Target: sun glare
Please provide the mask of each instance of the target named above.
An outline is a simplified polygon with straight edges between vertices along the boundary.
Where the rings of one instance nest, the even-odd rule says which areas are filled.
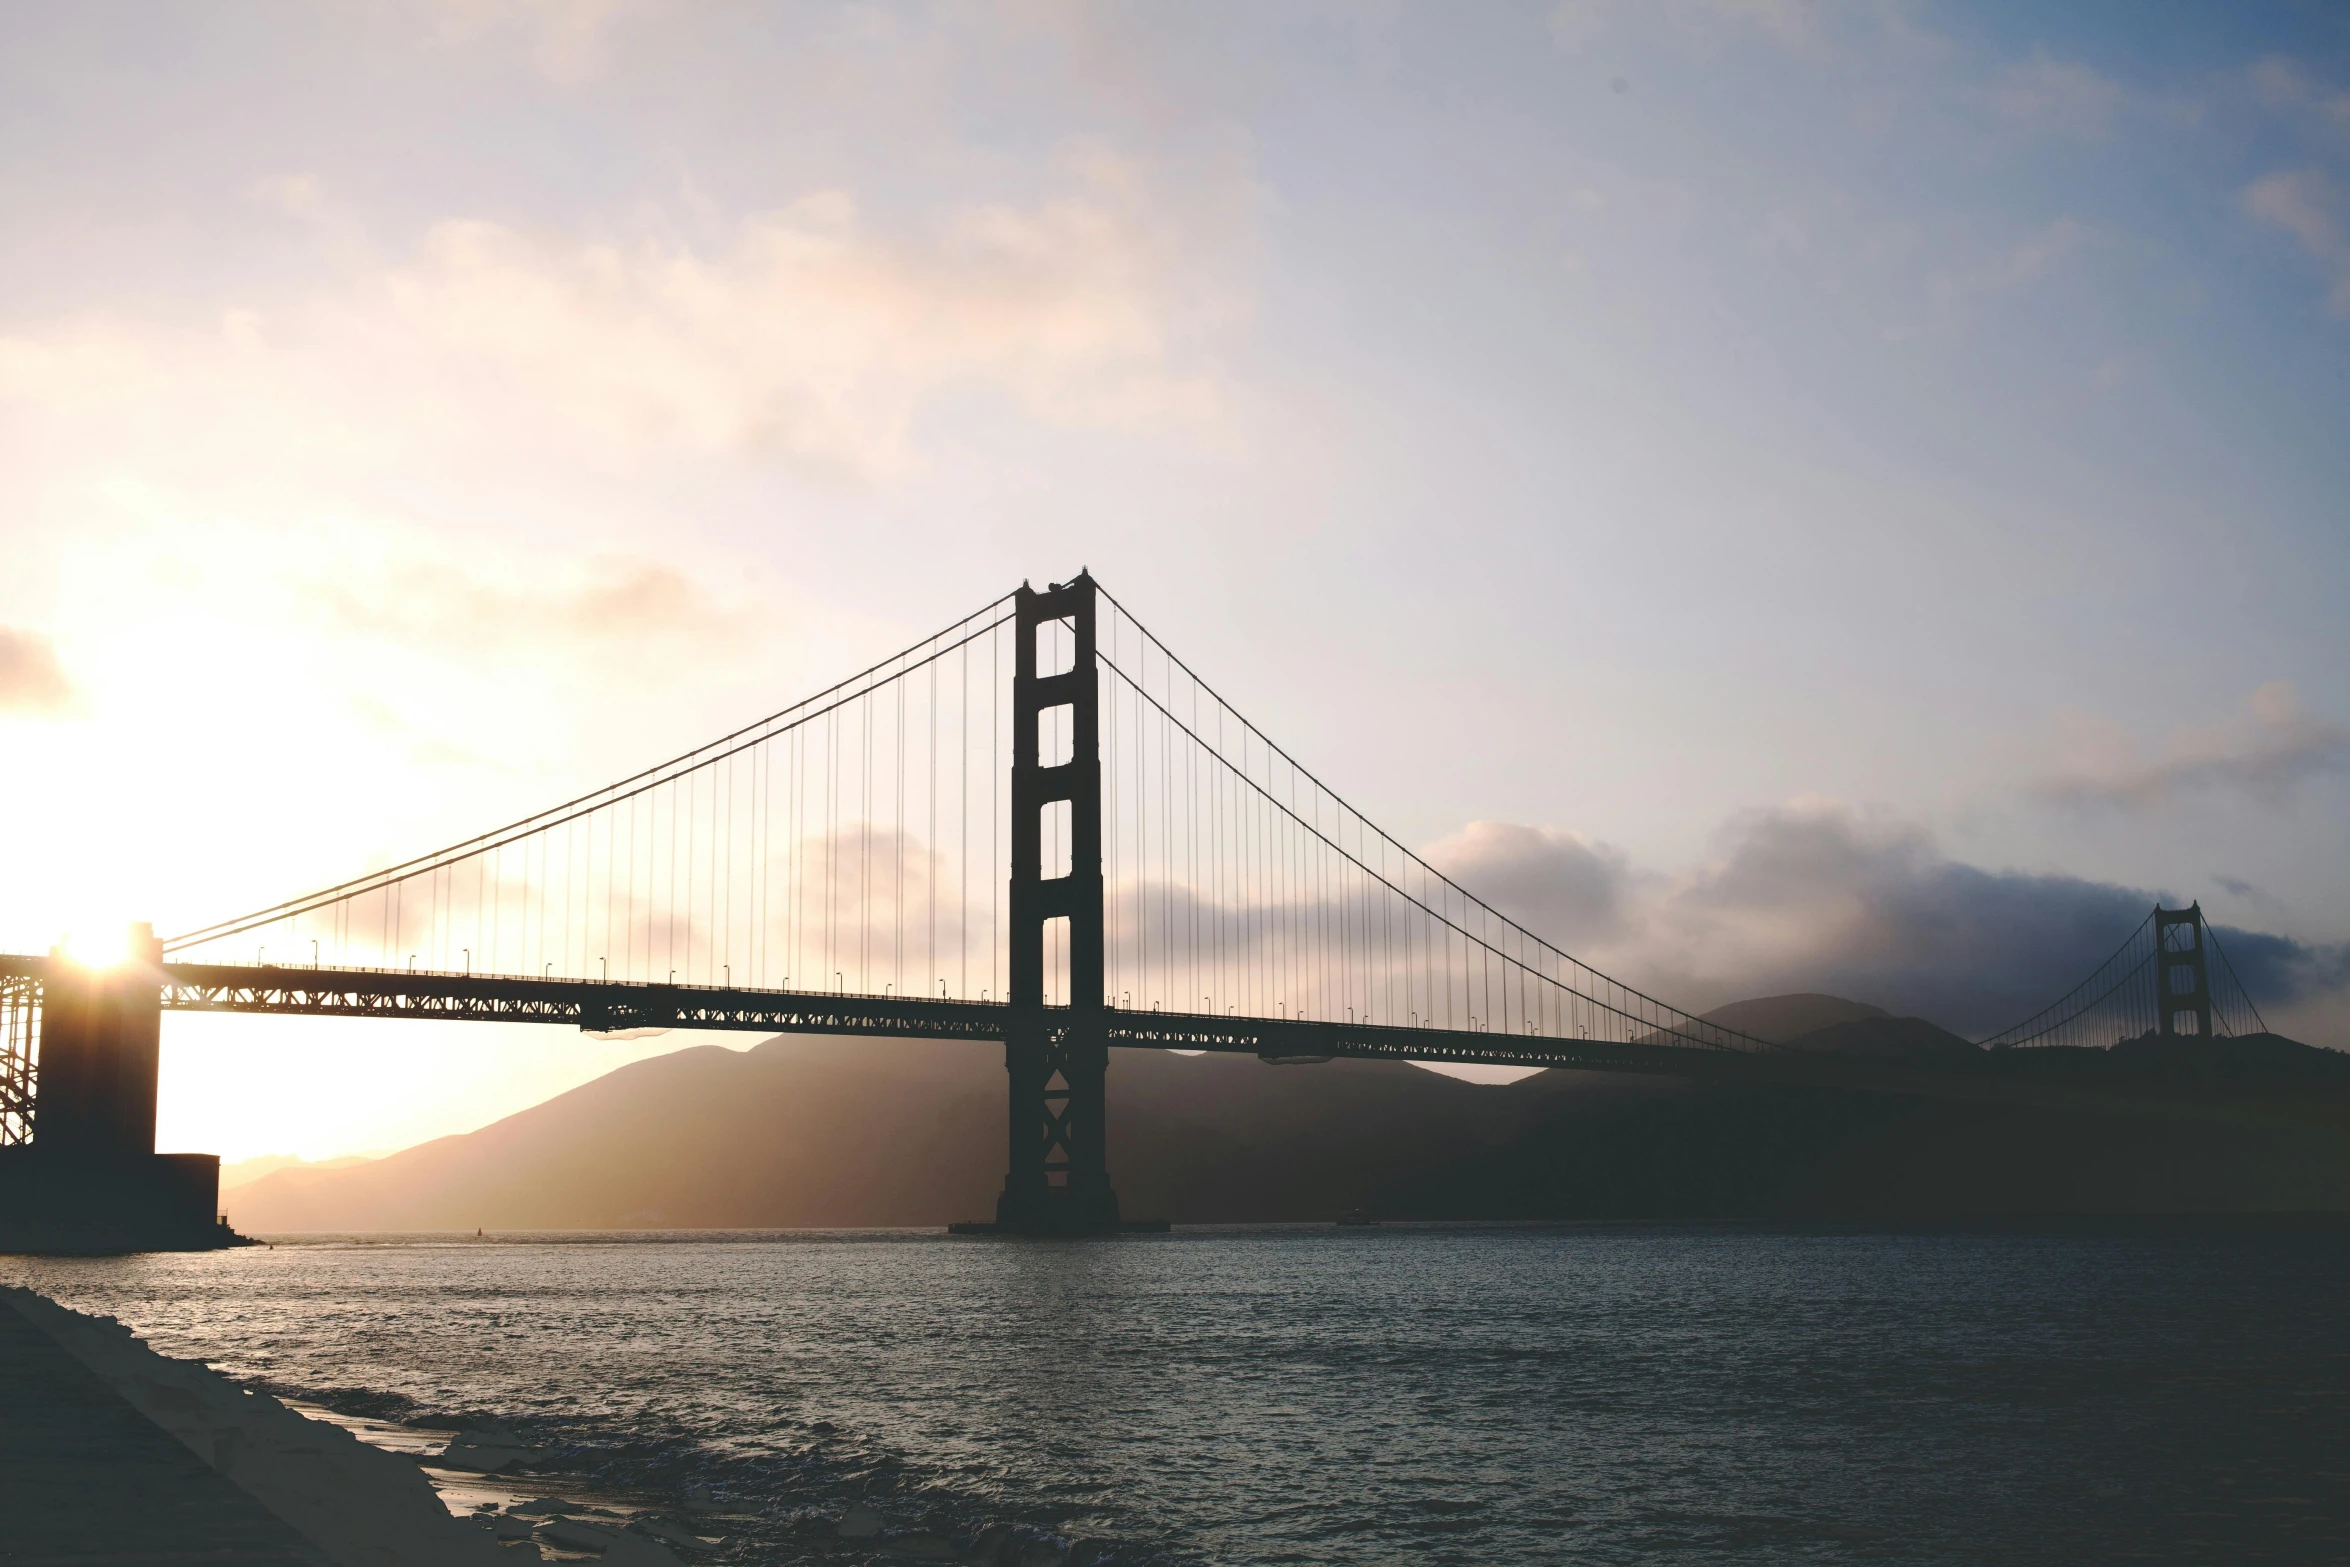
[[[129,924],[97,924],[84,931],[67,932],[60,944],[67,957],[79,965],[92,969],[110,969],[126,963],[131,955],[132,933]]]

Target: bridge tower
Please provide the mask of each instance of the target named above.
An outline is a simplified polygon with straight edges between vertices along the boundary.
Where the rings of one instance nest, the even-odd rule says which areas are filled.
[[[243,1242],[217,1220],[218,1158],[155,1152],[162,989],[162,946],[148,925],[135,926],[126,962],[95,969],[54,950],[37,988],[16,984],[0,995],[0,1032],[6,1035],[1,1077],[0,1158],[0,1251],[70,1254],[213,1248]],[[28,1082],[31,1090],[28,1139],[22,1105]]]
[[[2157,968],[2155,977],[2159,1036],[2165,1039],[2188,1038],[2208,1039],[2213,1033],[2212,1007],[2203,919],[2198,901],[2182,912],[2157,908],[2154,915]]]
[[[1085,572],[1037,593],[1023,583],[1015,598],[1016,637],[1009,903],[1009,1169],[998,1205],[998,1229],[1037,1234],[1101,1233],[1119,1228],[1118,1204],[1106,1168],[1102,814],[1095,582]],[[1067,872],[1048,876],[1043,861],[1045,812],[1066,803]],[[1066,625],[1075,656],[1066,670],[1039,673],[1039,632],[1056,622]],[[1046,949],[1050,937],[1067,959],[1063,1006],[1047,1007]],[[1056,709],[1066,713],[1054,727],[1074,740],[1066,760],[1043,761],[1039,731]]]
[[[159,975],[163,947],[148,925],[135,926],[128,961],[114,968],[94,971],[71,962],[62,950],[53,950],[41,1001],[39,1065],[32,1131],[38,1145],[49,1152],[139,1158],[155,1152],[161,1007]]]

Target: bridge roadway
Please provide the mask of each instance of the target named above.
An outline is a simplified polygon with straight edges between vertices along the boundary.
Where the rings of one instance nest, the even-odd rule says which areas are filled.
[[[2003,1070],[2002,1051],[1965,1066],[1937,1067],[1768,1046],[1735,1050],[1645,1040],[1629,1042],[1337,1022],[1108,1009],[1097,1015],[1108,1045],[1303,1058],[1319,1057],[1574,1070],[1823,1088],[2093,1111],[2263,1117],[2350,1124],[2350,1096],[2305,1085],[2218,1083],[2197,1077],[2085,1076]],[[575,1026],[584,1031],[693,1029],[1004,1042],[1013,1013],[1009,1004],[932,998],[410,970],[164,962],[158,975],[163,1009],[246,1014],[526,1022]],[[44,977],[50,958],[0,954],[0,976]],[[1070,1016],[1064,1008],[1046,1008],[1048,1018]]]

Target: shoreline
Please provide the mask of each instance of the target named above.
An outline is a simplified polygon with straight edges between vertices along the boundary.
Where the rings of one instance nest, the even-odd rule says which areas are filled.
[[[359,1567],[423,1567],[436,1563],[492,1567],[506,1560],[485,1532],[454,1519],[417,1466],[361,1443],[348,1432],[307,1419],[270,1396],[243,1388],[203,1364],[159,1355],[115,1319],[77,1313],[27,1289],[0,1286],[0,1302],[137,1412],[283,1524],[323,1560]]]
[[[16,1501],[11,1526],[63,1544],[110,1529],[108,1560],[158,1564],[219,1558],[185,1539],[242,1526],[236,1559],[358,1567],[505,1567],[519,1560],[594,1559],[619,1567],[682,1567],[669,1544],[705,1549],[708,1543],[678,1529],[666,1544],[653,1525],[613,1509],[552,1499],[548,1489],[501,1486],[488,1474],[430,1464],[415,1443],[367,1442],[360,1430],[391,1425],[316,1412],[232,1381],[201,1362],[160,1355],[115,1318],[79,1313],[29,1289],[0,1285],[0,1308],[33,1331],[9,1336],[12,1374],[87,1373],[105,1392],[80,1379],[15,1412],[26,1452],[55,1448],[40,1427],[61,1427],[77,1417],[117,1415],[103,1395],[111,1394],[150,1429],[117,1419],[101,1444],[82,1446],[59,1483]],[[145,1527],[120,1515],[119,1472],[137,1447],[153,1458],[152,1432],[171,1438],[204,1467],[179,1466],[186,1515]],[[407,1438],[440,1440],[433,1432],[402,1431]]]
[[[333,1230],[264,1232],[252,1238],[263,1249],[320,1247],[454,1249],[508,1246],[649,1246],[901,1243],[1044,1245],[1155,1242],[1256,1236],[1289,1239],[1314,1235],[1353,1239],[1379,1233],[1406,1235],[1556,1232],[1700,1231],[1763,1235],[1997,1235],[2350,1230],[2350,1208],[2185,1210],[2152,1212],[1815,1217],[1757,1217],[1752,1215],[1431,1219],[1373,1215],[1368,1223],[1335,1219],[1174,1223],[1167,1230],[1138,1235],[1018,1236],[956,1234],[944,1225],[840,1227],[568,1228],[497,1230]]]
[[[1107,1540],[1043,1538],[1001,1520],[964,1530],[903,1516],[905,1498],[856,1493],[825,1506],[795,1508],[779,1539],[773,1519],[712,1495],[678,1501],[563,1465],[563,1452],[483,1416],[403,1418],[330,1404],[333,1395],[239,1383],[201,1361],[162,1355],[115,1317],[79,1312],[26,1287],[0,1284],[0,1328],[14,1328],[14,1357],[69,1367],[84,1379],[71,1395],[20,1398],[18,1447],[41,1451],[71,1410],[115,1405],[116,1441],[71,1459],[67,1481],[0,1510],[19,1530],[62,1546],[20,1558],[31,1567],[89,1559],[78,1543],[116,1523],[100,1556],[113,1567],[187,1567],[229,1559],[265,1567],[459,1567],[549,1561],[597,1562],[606,1567],[681,1567],[718,1558],[840,1565],[931,1559],[993,1567],[1086,1567],[1112,1554]],[[176,1446],[189,1499],[176,1520],[156,1530],[118,1526],[127,1451]],[[235,1530],[244,1526],[231,1555],[181,1544]],[[0,1389],[10,1385],[12,1339],[0,1332]]]

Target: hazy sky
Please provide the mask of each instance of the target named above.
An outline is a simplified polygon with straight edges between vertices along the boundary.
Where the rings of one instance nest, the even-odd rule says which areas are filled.
[[[632,770],[814,689],[1009,589],[1089,567],[1256,720],[1388,826],[1577,951],[1704,1005],[1763,990],[1830,988],[1970,1029],[1996,1026],[2160,892],[2243,932],[2256,998],[2304,1038],[2350,1043],[2350,15],[2331,5],[1824,5],[1785,0],[1525,5],[640,5],[621,0],[16,5],[0,14],[0,810],[11,824],[0,946],[40,950],[70,925],[128,916],[178,930],[429,848]],[[167,1025],[165,1143],[235,1154],[387,1147],[477,1124],[646,1050],[533,1031],[172,1018]]]

